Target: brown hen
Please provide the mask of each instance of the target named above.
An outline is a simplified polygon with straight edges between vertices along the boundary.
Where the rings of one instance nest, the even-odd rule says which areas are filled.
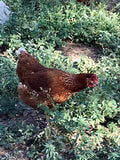
[[[20,82],[18,86],[18,90],[19,96],[24,103],[34,108],[35,109],[41,109],[39,108],[38,108],[38,104],[43,104],[40,106],[49,106],[53,111],[55,105],[60,104],[66,101],[74,94],[88,87],[96,87],[98,84],[98,78],[96,74],[83,73],[77,74],[71,74],[61,70],[53,68],[47,68],[42,65],[32,56],[23,48],[20,48],[18,52],[18,57],[17,72],[19,79]]]

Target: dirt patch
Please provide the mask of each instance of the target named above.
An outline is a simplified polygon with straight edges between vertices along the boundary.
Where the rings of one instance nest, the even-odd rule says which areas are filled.
[[[81,43],[67,42],[67,44],[61,48],[57,49],[63,52],[61,53],[65,56],[70,56],[72,61],[74,62],[81,58],[81,57],[86,56],[91,57],[95,62],[102,56],[103,52],[103,51],[102,47],[98,44],[85,44]]]
[[[114,9],[116,6],[120,1],[120,0],[109,0],[107,4],[107,8],[109,11]]]
[[[20,101],[15,107],[16,113],[13,117],[9,117],[9,115],[5,114],[1,114],[0,117],[0,125],[5,127],[9,127],[11,123],[12,124],[15,126],[16,126],[20,123],[18,122],[23,122],[23,123],[28,125],[32,124],[37,127],[38,127],[42,130],[44,130],[46,128],[47,124],[44,112],[42,111],[35,110],[32,108],[24,104]],[[14,145],[9,149],[4,149],[1,145],[0,150],[0,159],[2,160],[6,159],[17,160],[27,160],[29,159],[27,155],[28,150],[28,146],[24,144],[19,143]],[[40,156],[41,160],[45,160],[44,158],[45,156],[41,151]]]
[[[18,148],[16,145],[16,149],[19,150],[16,156],[17,157],[12,156],[13,152],[12,154],[13,151],[12,150],[10,151],[11,150],[6,150],[2,148],[0,148],[0,159],[3,160],[11,159],[12,160],[28,160],[27,155],[26,157],[27,152],[26,147],[23,147],[23,144],[21,147],[20,144]]]
[[[15,107],[16,112],[15,117],[14,115],[11,119],[7,114],[0,114],[0,124],[3,125],[8,125],[13,122],[24,121],[26,125],[27,124],[35,124],[33,125],[37,126],[39,125],[41,129],[44,129],[45,128],[47,124],[44,112],[40,110],[39,112],[39,110],[35,110],[32,108],[26,105],[20,101],[17,105],[16,103],[16,109]]]

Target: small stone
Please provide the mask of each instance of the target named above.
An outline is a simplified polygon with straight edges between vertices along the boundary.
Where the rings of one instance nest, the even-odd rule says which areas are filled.
[[[3,24],[9,20],[10,15],[11,11],[10,13],[10,8],[2,1],[0,1],[0,24]]]

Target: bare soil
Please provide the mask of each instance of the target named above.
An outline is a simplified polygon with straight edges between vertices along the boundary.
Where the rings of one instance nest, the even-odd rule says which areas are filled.
[[[16,127],[19,122],[24,122],[24,124],[34,124],[34,126],[39,127],[44,130],[46,128],[47,124],[46,119],[44,113],[44,112],[36,110],[24,104],[20,101],[19,103],[15,105],[16,107],[16,114],[11,118],[9,115],[5,114],[0,115],[0,125],[9,126],[12,122]],[[6,156],[8,155],[8,159],[15,160],[29,160],[28,156],[27,158],[28,147],[26,145],[19,143],[20,144],[13,145],[9,150],[5,149],[1,146],[0,149],[0,159],[2,159],[6,160],[7,158]],[[45,160],[44,157],[46,156],[42,154],[44,153],[40,153],[40,156],[41,160]],[[17,153],[16,154],[12,153],[14,152],[17,151]]]
[[[108,0],[107,7],[108,10],[113,10],[120,1],[120,0]]]
[[[66,56],[70,56],[72,61],[74,62],[79,60],[81,57],[86,56],[91,57],[95,62],[102,56],[103,52],[103,51],[102,47],[98,44],[90,44],[76,43],[68,41],[66,45],[67,46],[64,46],[58,50],[61,50],[63,55]]]

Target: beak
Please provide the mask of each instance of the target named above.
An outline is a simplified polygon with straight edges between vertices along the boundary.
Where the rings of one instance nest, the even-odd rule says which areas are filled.
[[[99,86],[99,82],[95,84],[95,86]]]

